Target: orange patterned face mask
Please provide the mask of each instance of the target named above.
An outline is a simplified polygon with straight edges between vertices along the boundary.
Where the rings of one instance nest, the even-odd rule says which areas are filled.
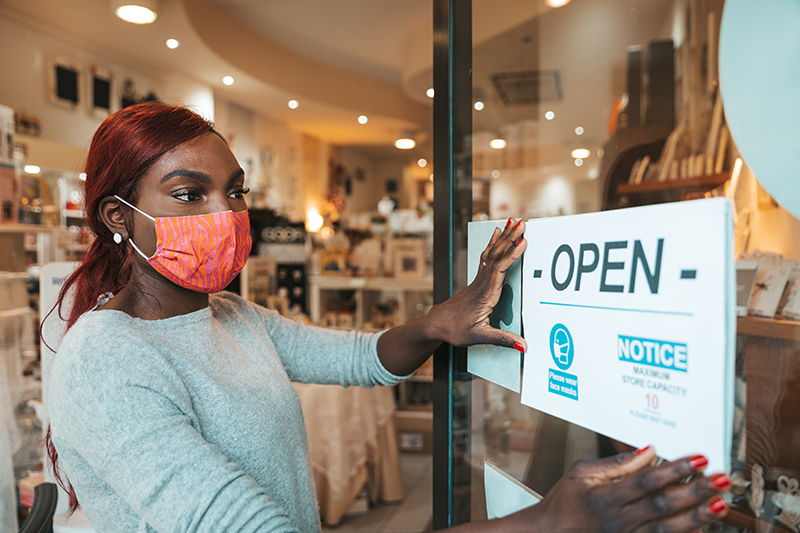
[[[196,292],[213,293],[222,291],[244,267],[252,246],[248,211],[234,212],[230,211],[208,214],[177,217],[152,217],[116,195],[117,199],[148,218],[154,221],[157,239],[157,249],[153,256],[148,258],[135,244],[132,239],[128,239],[133,248],[158,272],[177,285]]]

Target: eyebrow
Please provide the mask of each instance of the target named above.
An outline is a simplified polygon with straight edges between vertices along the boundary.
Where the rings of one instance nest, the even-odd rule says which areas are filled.
[[[212,179],[210,175],[199,171],[187,169],[177,169],[168,173],[161,178],[160,183],[162,184],[175,177],[182,176],[192,178],[205,183],[211,183]],[[230,175],[229,181],[233,181],[245,173],[242,168],[239,168]]]

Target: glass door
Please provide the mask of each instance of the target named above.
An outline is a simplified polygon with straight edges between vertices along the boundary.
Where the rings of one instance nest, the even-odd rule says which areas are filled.
[[[561,216],[723,195],[735,199],[736,259],[766,265],[770,262],[800,260],[800,223],[765,191],[729,131],[719,89],[719,40],[724,0],[544,0],[527,3],[509,0],[434,0],[434,24],[435,301],[443,301],[466,284],[466,230],[468,221]],[[630,450],[630,446],[522,405],[519,394],[466,372],[466,350],[444,345],[434,356],[434,530],[486,518],[484,471],[487,462],[543,496],[576,460],[599,458]],[[787,302],[800,287],[800,263],[783,263],[791,269],[781,301],[759,317],[747,312],[747,302],[738,319],[731,491],[725,496],[732,509],[722,522],[705,527],[703,531],[800,531],[800,325]],[[753,297],[767,285],[754,283]]]

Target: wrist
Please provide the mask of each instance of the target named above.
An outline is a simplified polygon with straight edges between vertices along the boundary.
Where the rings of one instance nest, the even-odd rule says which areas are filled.
[[[422,330],[423,334],[428,341],[435,342],[448,342],[449,337],[446,330],[447,325],[449,322],[447,318],[447,301],[434,305],[431,309],[423,318],[423,326]]]

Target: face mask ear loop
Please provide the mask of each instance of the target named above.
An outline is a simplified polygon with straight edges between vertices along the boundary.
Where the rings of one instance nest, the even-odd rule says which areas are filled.
[[[146,217],[155,222],[155,218],[152,217],[118,196],[114,194],[114,197],[123,203],[141,214]],[[132,239],[128,237],[128,241],[139,255],[147,261],[150,259],[137,247]]]
[[[147,214],[128,202],[116,195],[114,195],[114,197],[129,207],[133,209],[154,222],[155,222],[155,218]]]

